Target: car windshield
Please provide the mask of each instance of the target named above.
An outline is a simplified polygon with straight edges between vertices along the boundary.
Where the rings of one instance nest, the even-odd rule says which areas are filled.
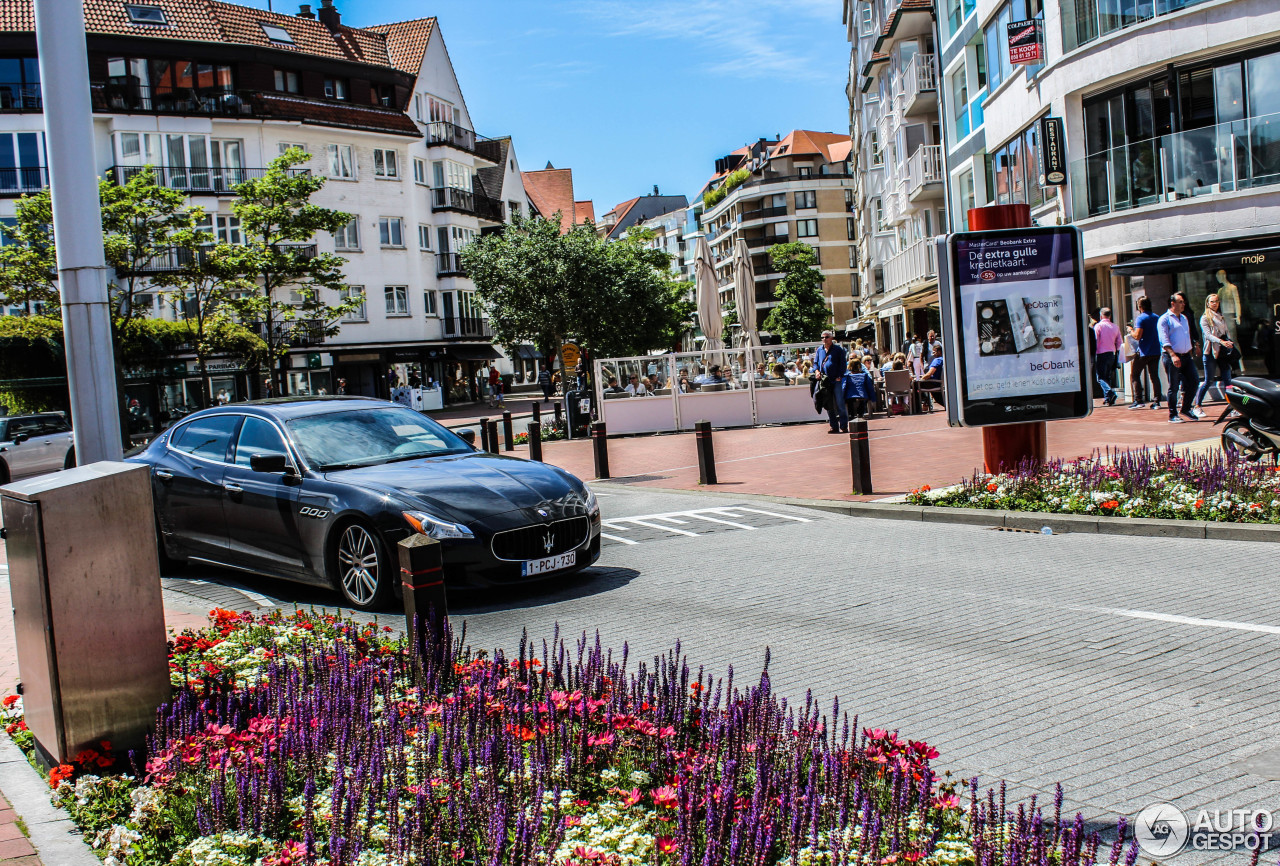
[[[288,426],[304,458],[319,470],[337,470],[441,455],[470,453],[473,449],[460,438],[430,419],[411,409],[399,407],[379,407],[349,411],[333,412],[288,421]]]

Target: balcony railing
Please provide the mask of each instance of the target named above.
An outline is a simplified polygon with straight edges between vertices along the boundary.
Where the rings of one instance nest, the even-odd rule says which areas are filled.
[[[0,168],[0,197],[13,197],[25,194],[35,193],[48,186],[48,171],[46,166],[26,166],[20,167]]]
[[[945,175],[940,145],[920,145],[908,160],[907,173],[910,200],[915,200],[925,192],[928,185],[943,183]]]
[[[453,316],[443,318],[444,336],[448,338],[467,339],[491,339],[493,334],[487,318],[475,316]]]
[[[884,271],[886,294],[902,289],[924,284],[937,278],[936,250],[932,239],[914,242],[900,253],[886,261]]]
[[[323,320],[315,319],[295,319],[273,323],[270,330],[287,339],[292,347],[310,346],[322,344],[325,339],[325,326]],[[264,320],[245,322],[246,328],[264,340],[268,339],[268,327]]]
[[[742,214],[742,222],[760,219],[778,217],[787,215],[787,209],[784,205],[780,207],[774,207],[764,208],[746,212]]]
[[[440,187],[432,189],[432,210],[437,211],[456,211],[468,213],[475,213],[475,207],[474,195],[471,191],[452,187]]]
[[[185,247],[177,247],[166,250],[134,268],[124,270],[123,274],[135,274],[140,275],[173,273],[184,270],[196,264],[202,265],[206,263],[212,252],[211,248],[192,249]],[[317,257],[318,249],[317,244],[288,244],[278,246],[279,251],[291,254],[296,258],[311,259]]]
[[[471,153],[483,160],[497,164],[502,161],[500,142],[476,135],[473,130],[451,122],[443,121],[433,121],[426,124],[425,138],[427,146],[443,145]]]
[[[455,252],[437,253],[437,276],[466,276],[465,272],[462,268],[460,254]]]
[[[21,113],[29,111],[36,112],[42,111],[43,107],[41,87],[39,83],[5,82],[0,82],[0,111]]]
[[[768,248],[778,244],[784,244],[789,242],[789,235],[776,235],[767,237],[755,238],[749,238],[745,240],[746,246],[750,249]]]
[[[479,194],[475,194],[474,199],[475,215],[480,219],[496,223],[505,223],[505,202]]]
[[[1073,162],[1070,167],[1073,208],[1076,220],[1167,202],[1179,201],[1214,193],[1236,191],[1280,184],[1280,112],[1179,132],[1110,149]]]
[[[269,169],[263,168],[233,167],[151,167],[114,165],[108,170],[108,178],[121,186],[145,170],[151,170],[157,184],[164,187],[196,194],[230,195],[234,193],[234,187],[247,181],[264,177]],[[295,175],[310,175],[310,169],[295,169],[289,171]]]
[[[934,54],[917,54],[909,64],[904,72],[902,83],[902,98],[903,114],[908,115],[936,106],[937,80],[934,63],[935,58]]]
[[[125,81],[121,82],[110,81],[91,83],[93,107],[95,111],[132,113],[195,114],[230,116],[245,116],[254,114],[250,93],[223,88],[193,89],[161,89]]]

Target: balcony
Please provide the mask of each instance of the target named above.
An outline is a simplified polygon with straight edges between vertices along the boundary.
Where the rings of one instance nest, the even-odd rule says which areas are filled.
[[[932,240],[928,239],[913,243],[900,253],[887,260],[884,267],[885,293],[890,295],[896,291],[921,286],[937,279],[936,249]]]
[[[746,246],[752,250],[760,249],[765,250],[777,244],[784,244],[789,242],[789,235],[777,235],[757,238],[749,238],[745,240]]]
[[[505,202],[480,194],[474,194],[474,213],[481,220],[500,224],[505,222]]]
[[[264,177],[269,170],[265,168],[225,167],[208,166],[202,167],[151,167],[114,165],[108,171],[108,179],[119,185],[127,184],[131,179],[145,170],[152,171],[158,186],[200,195],[234,195],[234,187],[247,181]],[[295,175],[310,175],[310,169],[295,169],[289,171]]]
[[[451,187],[438,187],[432,189],[432,211],[452,211],[470,214],[475,214],[475,197],[473,192],[464,189]]]
[[[492,339],[493,334],[487,318],[475,316],[453,316],[443,318],[443,333],[446,338],[455,339]]]
[[[251,92],[230,90],[225,88],[205,89],[186,88],[181,90],[161,89],[126,81],[91,82],[92,103],[94,111],[107,112],[228,116],[241,117],[254,115]]]
[[[937,79],[933,54],[916,54],[904,72],[902,82],[902,113],[904,117],[937,112]]]
[[[428,147],[441,146],[449,147],[469,153],[490,163],[497,164],[502,161],[500,143],[476,134],[473,130],[451,122],[443,121],[433,121],[426,124],[425,140]]]
[[[11,112],[15,113],[32,112],[38,112],[43,111],[42,92],[40,83],[0,82],[0,112]]]
[[[787,209],[785,205],[780,207],[769,207],[746,212],[742,214],[741,222],[745,222],[762,219],[787,216]]]
[[[437,253],[437,276],[467,276],[462,267],[459,253],[453,252]]]
[[[122,275],[151,275],[176,273],[198,265],[202,266],[208,262],[212,249],[207,247],[194,250],[186,247],[175,247],[158,254],[135,268],[122,271]],[[279,252],[301,259],[311,259],[317,257],[318,249],[316,244],[284,244],[277,247]]]
[[[292,347],[318,346],[325,341],[325,325],[322,319],[297,319],[274,322],[270,330]],[[266,322],[259,320],[244,323],[246,328],[264,340],[268,340],[268,330]]]
[[[940,145],[922,145],[911,155],[907,166],[908,198],[912,202],[930,198],[941,198],[945,192],[943,186],[945,175]]]
[[[15,197],[25,194],[33,194],[48,186],[48,171],[46,166],[26,166],[20,167],[0,168],[0,197]]]
[[[1072,163],[1069,170],[1075,220],[1218,193],[1247,190],[1280,184],[1280,112],[1179,132],[1103,151]]]

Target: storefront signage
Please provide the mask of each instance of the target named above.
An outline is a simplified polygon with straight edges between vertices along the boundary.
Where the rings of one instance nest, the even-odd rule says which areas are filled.
[[[394,363],[415,363],[419,361],[421,356],[421,352],[418,348],[408,350],[392,350],[388,351],[388,361]]]
[[[1066,184],[1067,179],[1067,164],[1063,121],[1059,117],[1045,116],[1039,120],[1039,182],[1041,186]]]
[[[1043,23],[1040,18],[1027,21],[1007,23],[1007,38],[1009,49],[1009,62],[1013,65],[1025,64],[1030,65],[1044,63],[1043,30]]]
[[[339,357],[335,357],[335,361],[339,361],[343,363],[368,362],[379,362],[383,359],[380,353],[375,352],[371,353],[345,354]]]
[[[1074,226],[958,233],[939,240],[939,254],[947,263],[944,285],[940,287],[943,311],[945,359],[948,393],[960,398],[947,400],[948,414],[955,425],[974,426],[1086,417],[1091,410],[1091,362],[1085,330],[1085,301],[1080,234]]]
[[[561,349],[561,352],[565,369],[571,369],[576,367],[580,361],[581,356],[579,347],[573,343],[564,343]]]

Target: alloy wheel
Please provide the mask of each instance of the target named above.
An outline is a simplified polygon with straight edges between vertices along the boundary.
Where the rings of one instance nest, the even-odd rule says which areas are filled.
[[[337,549],[339,577],[344,592],[357,606],[369,606],[378,595],[380,576],[377,542],[366,528],[358,524],[353,524],[344,531]]]

